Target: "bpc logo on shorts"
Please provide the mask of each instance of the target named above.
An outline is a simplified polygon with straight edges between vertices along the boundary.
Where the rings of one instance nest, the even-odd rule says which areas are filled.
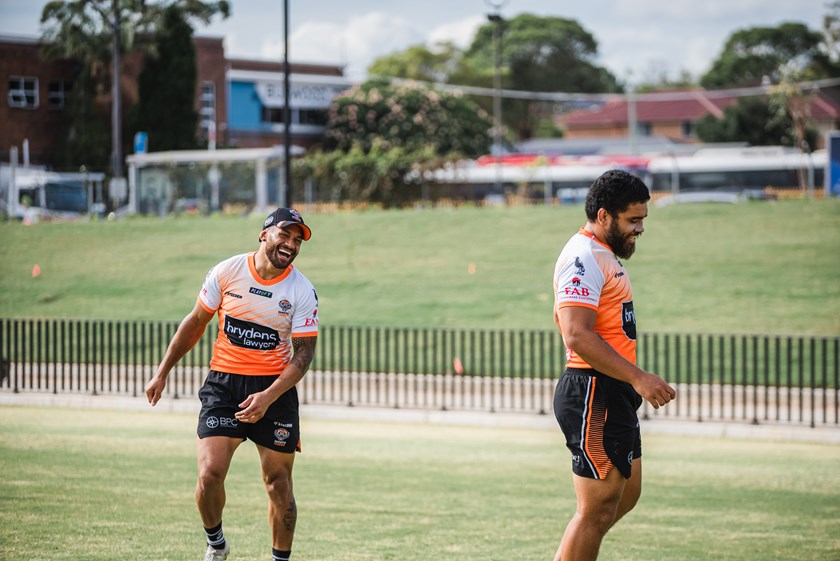
[[[212,429],[216,428],[219,426],[219,422],[218,418],[214,416],[211,416],[207,418],[205,422],[207,426],[208,427]]]

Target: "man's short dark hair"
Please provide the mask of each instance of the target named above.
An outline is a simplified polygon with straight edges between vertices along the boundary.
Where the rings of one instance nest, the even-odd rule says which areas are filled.
[[[650,195],[648,188],[640,178],[622,170],[609,170],[594,181],[587,194],[585,202],[585,210],[587,218],[592,221],[596,220],[599,209],[603,208],[613,217],[626,210],[631,204],[648,202]]]

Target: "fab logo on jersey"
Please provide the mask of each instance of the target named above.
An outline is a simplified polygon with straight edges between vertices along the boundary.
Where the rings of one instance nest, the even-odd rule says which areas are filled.
[[[566,296],[577,296],[588,297],[590,294],[588,287],[581,287],[581,279],[574,277],[571,282],[573,286],[566,286],[564,289]]]

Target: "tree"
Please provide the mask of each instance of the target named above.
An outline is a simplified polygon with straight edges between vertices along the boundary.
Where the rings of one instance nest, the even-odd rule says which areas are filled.
[[[46,4],[42,11],[41,22],[43,29],[42,41],[45,59],[65,58],[74,59],[80,63],[80,77],[84,76],[86,83],[86,95],[95,95],[97,110],[105,113],[107,109],[111,79],[109,63],[112,55],[114,4],[119,11],[120,33],[122,49],[129,50],[134,48],[148,49],[165,11],[170,7],[179,10],[186,19],[195,19],[207,24],[215,14],[229,15],[230,11],[228,0],[209,2],[198,0],[174,0],[165,2],[149,3],[144,0],[56,0]],[[72,137],[69,130],[64,133],[68,142],[88,143],[83,137]],[[69,115],[67,122],[80,122],[80,116]],[[80,110],[81,104],[72,105],[66,111]]]
[[[574,20],[554,17],[541,17],[526,13],[501,22],[501,64],[504,68],[503,87],[507,89],[542,92],[602,93],[620,92],[621,88],[616,79],[609,71],[595,63],[598,47],[596,39]],[[503,121],[520,138],[532,137],[540,120],[551,114],[547,104],[537,101],[506,99],[503,105]],[[471,45],[465,52],[465,68],[480,69],[484,85],[491,85],[494,68],[493,43],[494,23],[490,22],[480,27]]]
[[[711,68],[701,79],[701,85],[709,89],[743,86],[757,85],[768,79],[773,82],[779,82],[783,65],[793,65],[803,70],[803,74],[812,79],[829,77],[836,70],[823,48],[823,35],[800,23],[783,23],[776,27],[753,27],[735,32],[727,40],[721,53],[713,63]]]
[[[771,107],[768,98],[761,96],[741,98],[734,104],[725,109],[723,117],[718,119],[711,115],[707,115],[698,121],[696,129],[698,137],[702,142],[746,142],[754,146],[771,145],[798,146],[790,114],[786,112],[779,114],[778,110]],[[808,141],[815,145],[818,133],[812,129],[807,129],[803,134]]]
[[[823,18],[823,29],[824,41],[827,53],[831,61],[835,65],[840,65],[840,1],[835,0],[826,4],[827,11]]]
[[[383,149],[400,147],[410,152],[417,152],[429,146],[436,155],[458,154],[468,157],[476,157],[486,153],[489,147],[488,131],[492,125],[489,115],[463,96],[434,90],[415,82],[410,82],[394,85],[382,80],[371,80],[352,88],[333,99],[325,139],[327,147],[347,152],[355,145],[368,152],[378,141]]]
[[[522,14],[512,19],[497,23],[488,22],[479,28],[469,48],[463,52],[450,45],[444,44],[435,49],[418,46],[376,60],[369,69],[369,73],[385,76],[443,82],[454,85],[492,87],[495,70],[494,45],[494,25],[501,25],[501,68],[503,89],[543,92],[559,92],[600,93],[621,91],[621,87],[613,75],[595,63],[597,56],[597,41],[575,21],[561,18]],[[538,129],[546,130],[539,122],[551,118],[550,105],[540,101],[505,99],[503,106],[503,122],[521,138],[533,136]],[[474,101],[488,112],[492,111],[492,99],[488,96],[474,96]]]
[[[329,186],[335,199],[377,202],[387,206],[397,205],[409,198],[408,185],[426,172],[467,157],[476,157],[487,153],[490,141],[488,133],[492,125],[489,115],[464,96],[438,91],[415,82],[392,84],[388,80],[377,79],[355,86],[332,100],[325,140],[327,150],[317,149],[295,161],[295,175],[300,179],[307,178]]]
[[[182,11],[171,5],[164,12],[163,20],[156,36],[155,53],[147,56],[144,67],[138,79],[139,101],[132,111],[132,129],[149,133],[151,148],[157,151],[197,148],[196,138],[198,115],[195,109],[195,89],[197,73],[195,49],[192,41],[193,29],[186,20]]]
[[[394,77],[429,82],[446,82],[453,73],[457,72],[457,64],[463,53],[452,42],[442,42],[431,48],[423,44],[411,46],[404,51],[377,58],[368,69],[368,74],[375,77],[390,78]]]
[[[64,134],[60,135],[56,151],[56,162],[59,168],[76,170],[82,165],[91,170],[100,170],[108,167],[110,159],[110,130],[108,119],[97,107],[95,101],[95,83],[87,68],[82,68],[77,76],[73,87],[69,94],[62,120]]]

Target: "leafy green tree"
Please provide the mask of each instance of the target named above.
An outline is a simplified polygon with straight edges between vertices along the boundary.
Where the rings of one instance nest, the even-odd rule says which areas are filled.
[[[81,69],[77,82],[84,76],[86,95],[107,99],[111,81],[110,63],[112,59],[114,0],[53,0],[44,5],[41,16],[43,52],[46,59],[66,58],[78,61]],[[179,10],[185,18],[207,23],[218,13],[226,17],[230,14],[229,1],[174,0],[151,3],[145,0],[118,0],[120,45],[125,50],[148,49],[166,10],[171,7]],[[102,142],[100,138],[86,140],[87,128],[80,127],[84,115],[68,115],[67,123],[76,123],[74,130],[63,131],[67,143],[77,142],[86,145]],[[66,111],[89,111],[81,104],[70,104]],[[107,112],[106,104],[96,103],[97,110]],[[73,154],[81,151],[67,147],[66,154]]]
[[[368,68],[368,74],[375,77],[391,78],[395,77],[428,82],[444,82],[449,81],[450,76],[457,71],[458,63],[463,53],[452,42],[441,42],[431,49],[424,44],[409,46],[406,50],[377,58]]]
[[[836,65],[840,63],[840,1],[835,0],[826,4],[827,11],[823,18],[823,27],[824,41],[827,51],[832,63]]]
[[[502,87],[506,89],[542,92],[609,93],[621,91],[621,86],[611,73],[596,63],[598,46],[595,38],[575,21],[569,19],[522,14],[514,18],[496,23],[488,22],[480,27],[467,50],[461,51],[451,45],[444,44],[435,49],[420,45],[377,59],[368,71],[375,75],[489,88],[493,87],[495,71],[494,33],[496,24],[501,26],[500,70],[502,77]],[[540,123],[551,116],[551,106],[541,101],[504,99],[503,104],[503,124],[518,137],[526,138],[547,130]],[[474,101],[487,112],[492,112],[492,98],[488,96],[473,96]]]
[[[149,135],[151,149],[155,151],[190,149],[198,147],[196,139],[198,115],[195,109],[195,91],[197,75],[195,49],[192,42],[193,30],[179,8],[171,6],[164,11],[162,23],[156,36],[155,53],[147,56],[144,67],[138,79],[139,101],[132,110],[131,119],[133,131],[146,131]]]
[[[718,119],[711,115],[707,115],[698,121],[696,129],[698,137],[702,142],[746,142],[754,146],[778,145],[789,146],[799,146],[793,127],[793,121],[788,111],[781,113],[770,105],[768,98],[763,96],[741,98],[734,104],[725,109],[723,117]],[[811,128],[803,132],[806,139],[813,144],[817,139],[818,133]]]
[[[314,181],[320,188],[326,199],[336,201],[364,201],[390,207],[397,206],[416,199],[416,192],[409,189],[413,182],[427,172],[459,159],[456,155],[443,156],[437,155],[431,145],[412,151],[399,147],[386,147],[381,140],[376,140],[368,150],[355,142],[348,151],[335,150],[331,151],[316,150],[293,161],[293,173],[298,183],[307,180]]]
[[[438,91],[415,82],[395,84],[379,79],[360,84],[333,99],[325,139],[326,150],[316,149],[294,163],[297,180],[310,179],[331,190],[333,200],[369,201],[389,206],[399,205],[410,197],[410,184],[424,173],[465,157],[476,157],[487,153],[490,140],[488,133],[492,125],[489,115],[464,96]]]
[[[615,77],[603,67],[597,65],[598,44],[594,37],[575,20],[555,17],[541,17],[526,13],[501,22],[501,63],[504,68],[502,88],[538,92],[613,93],[622,89]],[[549,115],[550,111],[545,104],[537,101],[506,99],[503,104],[503,120],[507,127],[516,132],[518,138],[527,138],[533,136],[540,120]],[[496,23],[488,22],[480,27],[472,43],[463,56],[467,59],[461,68],[479,69],[482,85],[491,86],[494,69],[493,33]]]
[[[737,31],[731,35],[724,45],[723,50],[710,69],[701,79],[701,85],[709,89],[754,85],[760,84],[766,76],[773,82],[778,82],[781,77],[782,67],[787,65],[802,69],[803,73],[813,79],[829,77],[836,69],[823,48],[823,35],[819,32],[811,30],[805,25],[800,23],[783,23],[776,27],[754,27]]]
[[[108,168],[110,157],[110,126],[107,118],[95,105],[95,83],[89,74],[89,69],[83,68],[78,75],[66,102],[62,123],[64,133],[59,138],[56,151],[56,163],[59,168],[76,171],[82,165],[91,170],[100,170]]]
[[[456,153],[466,157],[476,157],[486,153],[489,147],[488,131],[492,125],[489,115],[464,96],[433,90],[414,81],[395,85],[383,80],[372,80],[356,86],[334,98],[330,109],[328,126],[325,135],[327,148],[349,152],[355,145],[364,151],[369,151],[377,141],[383,149],[402,148],[410,152],[417,152],[429,146],[436,155]]]

